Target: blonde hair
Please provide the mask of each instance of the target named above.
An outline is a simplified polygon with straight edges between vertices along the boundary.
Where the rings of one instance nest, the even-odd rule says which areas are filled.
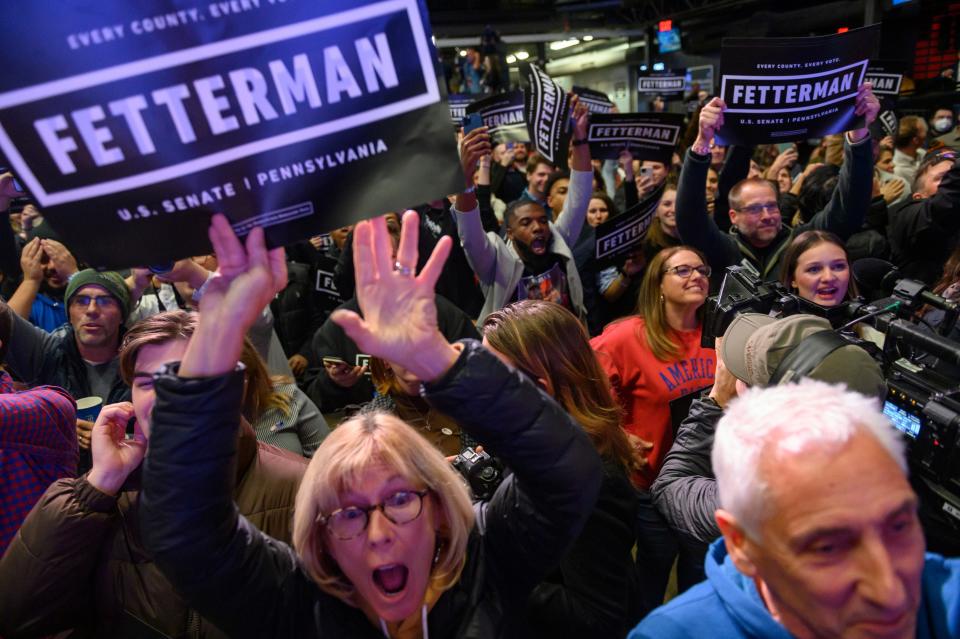
[[[673,337],[673,330],[668,324],[664,305],[661,301],[661,284],[666,273],[665,266],[670,258],[682,251],[689,251],[698,256],[703,264],[708,264],[702,252],[690,246],[681,245],[666,248],[657,253],[648,265],[643,278],[635,313],[643,317],[646,341],[653,355],[660,361],[667,362],[675,360],[681,353],[680,347]],[[703,305],[697,311],[698,320],[702,323]]]
[[[340,507],[339,496],[360,482],[366,471],[379,466],[390,468],[409,482],[427,488],[436,500],[441,518],[441,528],[437,532],[438,558],[433,568],[431,579],[434,588],[442,592],[457,583],[465,562],[468,539],[474,524],[474,513],[467,486],[441,453],[401,419],[383,412],[369,412],[349,419],[333,431],[317,449],[307,469],[296,498],[293,537],[293,545],[306,570],[323,591],[351,605],[358,605],[355,587],[345,576],[329,552],[324,527],[318,518]]]
[[[292,394],[276,391],[277,386],[283,384],[292,384],[294,380],[286,375],[271,376],[263,360],[249,338],[244,338],[244,342],[240,360],[246,368],[245,375],[246,384],[244,390],[242,405],[242,413],[250,422],[255,422],[269,410],[275,408],[279,410],[285,418],[290,416]]]

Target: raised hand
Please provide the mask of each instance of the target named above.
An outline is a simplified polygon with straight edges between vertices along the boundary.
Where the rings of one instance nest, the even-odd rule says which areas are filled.
[[[589,119],[589,112],[585,105],[581,104],[577,95],[571,95],[571,111],[574,122],[574,129],[571,142],[572,148],[571,169],[582,171],[588,171],[592,170],[589,145],[585,143],[588,137]],[[582,143],[577,144],[578,140]]]
[[[705,154],[709,153],[709,147],[714,138],[717,131],[722,127],[724,122],[723,113],[727,107],[725,103],[722,99],[715,97],[701,109],[698,125],[698,136],[694,144],[694,148],[701,154]],[[706,148],[706,152],[701,152],[702,148]]]
[[[478,127],[465,135],[460,145],[460,153],[461,165],[464,173],[465,183],[468,188],[474,185],[474,176],[480,159],[491,153],[491,145],[490,138],[487,127]]]
[[[356,275],[356,294],[363,318],[351,311],[337,310],[330,316],[358,346],[361,351],[402,366],[424,381],[436,380],[451,367],[459,354],[438,330],[434,287],[451,249],[452,239],[447,236],[441,238],[420,274],[416,275],[419,217],[415,211],[407,211],[403,217],[400,244],[394,261],[390,237],[383,217],[359,223],[354,229],[354,264]]]
[[[90,445],[92,457],[92,467],[86,481],[102,492],[113,495],[117,493],[130,473],[140,464],[146,452],[147,442],[145,435],[137,428],[131,440],[125,439],[126,425],[135,413],[131,402],[123,402],[106,406],[102,409],[92,430],[90,438]]]
[[[42,239],[41,245],[61,279],[65,281],[72,275],[78,271],[78,266],[75,258],[63,244],[57,241],[49,239]]]
[[[42,263],[43,251],[40,238],[35,238],[27,243],[22,250],[20,263],[24,279],[34,282],[39,282],[43,280],[43,268]]]
[[[856,115],[861,115],[865,117],[865,122],[864,127],[850,132],[851,141],[856,142],[870,135],[868,126],[875,121],[880,111],[880,103],[873,93],[871,83],[867,82],[860,86],[857,93],[855,111]]]
[[[220,214],[213,216],[209,234],[219,265],[218,271],[208,284],[200,304],[200,321],[181,364],[180,375],[187,377],[203,377],[220,375],[233,370],[240,356],[244,336],[268,303],[286,286],[287,272],[284,248],[267,251],[263,229],[257,226],[248,234],[245,247],[236,236],[227,218]]]

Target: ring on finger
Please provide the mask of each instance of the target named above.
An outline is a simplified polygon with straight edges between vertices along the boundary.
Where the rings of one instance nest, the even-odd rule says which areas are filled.
[[[401,276],[408,277],[413,276],[413,268],[402,265],[399,261],[395,261],[394,268]]]

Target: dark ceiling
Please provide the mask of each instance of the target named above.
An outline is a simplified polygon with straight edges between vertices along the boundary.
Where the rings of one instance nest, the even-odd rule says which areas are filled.
[[[838,26],[856,27],[863,23],[865,0],[806,0],[796,3],[786,3],[782,0],[427,0],[434,32],[438,38],[455,38],[479,35],[485,25],[490,24],[503,35],[559,32],[588,29],[636,30],[654,25],[661,19],[673,19],[684,32],[684,36],[703,41],[703,46],[719,45],[719,37],[736,35],[752,36],[825,34],[835,31]]]

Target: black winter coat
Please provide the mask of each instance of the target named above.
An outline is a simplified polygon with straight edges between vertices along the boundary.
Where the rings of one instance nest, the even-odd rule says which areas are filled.
[[[936,193],[930,198],[908,201],[890,211],[887,234],[891,247],[894,261],[905,277],[917,279],[932,285],[940,278],[944,264],[951,253],[957,246],[960,229],[960,158],[944,176]]]
[[[202,613],[233,637],[311,637],[383,639],[380,632],[361,611],[322,591],[309,578],[291,548],[260,533],[239,515],[227,489],[234,457],[233,446],[242,393],[242,374],[238,372],[215,378],[185,380],[169,372],[157,376],[150,454],[144,464],[144,489],[141,495],[141,519],[145,544],[174,586]],[[500,636],[535,584],[555,565],[578,534],[593,507],[601,481],[600,459],[586,434],[559,405],[516,370],[509,368],[474,341],[466,341],[464,352],[443,379],[427,386],[425,396],[437,409],[457,420],[513,470],[489,502],[476,504],[476,523],[468,544],[465,566],[458,582],[439,597],[428,617],[430,638],[488,638]],[[205,446],[191,445],[201,431]]]
[[[657,508],[673,529],[685,535],[709,544],[721,534],[714,518],[714,513],[719,506],[716,482],[711,463],[711,452],[717,425],[724,411],[713,399],[703,398],[692,401],[688,415],[679,426],[674,442],[666,456],[659,474],[651,487],[652,497]]]

